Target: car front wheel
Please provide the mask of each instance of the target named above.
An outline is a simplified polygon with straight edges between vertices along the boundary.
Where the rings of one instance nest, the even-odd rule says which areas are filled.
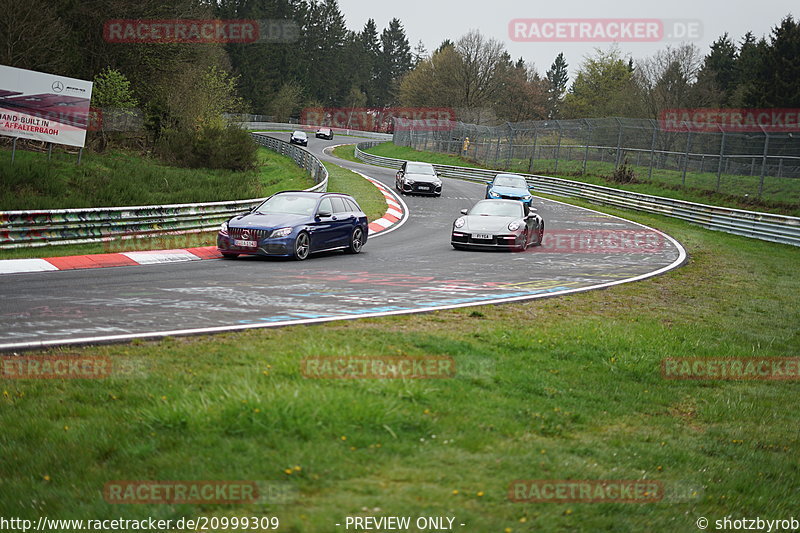
[[[516,249],[517,251],[522,252],[526,251],[528,247],[529,241],[529,234],[527,231],[522,234],[522,242]]]
[[[305,232],[300,232],[297,237],[295,241],[294,254],[295,259],[299,261],[305,260],[308,256],[310,252],[310,240],[308,234]]]

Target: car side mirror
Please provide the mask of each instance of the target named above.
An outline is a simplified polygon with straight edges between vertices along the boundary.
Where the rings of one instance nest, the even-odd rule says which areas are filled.
[[[492,185],[494,183],[491,181],[486,181],[485,183],[488,185]]]
[[[466,209],[461,209],[460,212],[461,214],[466,215],[468,212],[468,210]]]
[[[320,218],[324,218],[331,217],[332,215],[332,213],[328,211],[320,211],[317,213],[317,217]]]

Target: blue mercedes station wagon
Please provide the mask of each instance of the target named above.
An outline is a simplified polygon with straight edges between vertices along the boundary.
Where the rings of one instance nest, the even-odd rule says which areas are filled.
[[[340,249],[353,254],[360,252],[368,237],[368,220],[355,199],[346,194],[297,191],[285,191],[273,195],[248,213],[234,217],[220,227],[217,240],[218,249],[224,258],[234,258],[240,255],[282,256],[304,261],[312,253]]]

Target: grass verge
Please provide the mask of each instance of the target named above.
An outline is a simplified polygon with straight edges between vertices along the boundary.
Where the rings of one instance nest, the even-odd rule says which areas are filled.
[[[178,235],[167,235],[151,238],[78,245],[63,245],[34,248],[0,250],[0,259],[46,257],[132,251],[137,250],[170,249],[211,246],[216,244],[216,231]],[[281,190],[306,188],[314,184],[310,178],[290,159],[263,148],[259,152],[266,169],[261,170],[262,186],[251,197],[265,196]],[[371,184],[355,173],[333,164],[326,164],[330,174],[328,190],[332,192],[343,192],[353,195],[364,210],[370,221],[379,218],[385,213],[386,205],[383,195]]]
[[[58,156],[49,162],[45,153],[17,151],[15,164],[10,163],[10,150],[0,150],[0,178],[4,185],[0,193],[0,210],[46,209],[206,202],[263,197],[282,189],[307,188],[314,183],[291,159],[260,147],[258,151],[259,165],[254,171],[240,172],[221,170],[179,168],[167,165],[155,158],[129,152],[85,153],[81,165],[76,165],[74,157]]]
[[[79,349],[81,355],[105,355],[143,362],[147,374],[140,379],[4,381],[0,398],[0,445],[4,458],[0,515],[35,519],[40,515],[63,518],[177,518],[183,516],[278,516],[286,532],[331,531],[347,515],[454,516],[464,532],[579,531],[694,531],[699,515],[712,521],[728,516],[793,517],[800,483],[800,416],[792,401],[800,391],[798,382],[671,381],[660,377],[660,360],[669,357],[796,357],[800,346],[800,279],[797,275],[799,249],[706,230],[666,217],[593,207],[659,228],[683,242],[691,256],[687,265],[660,277],[603,290],[525,303],[470,308],[426,314]],[[105,482],[117,480],[229,479],[288,483],[301,493],[296,502],[285,505],[110,505],[100,496]],[[514,479],[656,479],[683,497],[658,503],[511,503],[506,496]],[[446,355],[456,359],[457,377],[437,380],[320,380],[303,378],[299,366],[304,356]]]
[[[328,192],[340,192],[350,194],[355,198],[366,215],[369,221],[373,221],[382,217],[386,211],[387,205],[383,194],[371,183],[361,176],[350,170],[334,164],[326,162],[324,164],[329,173]]]
[[[653,195],[679,199],[693,202],[800,216],[800,180],[795,179],[766,177],[763,199],[756,198],[758,187],[751,176],[723,176],[721,190],[730,190],[732,194],[715,193],[716,174],[691,172],[687,173],[685,189],[681,184],[682,178],[681,172],[654,168],[651,180],[621,185],[607,178],[614,170],[613,164],[594,161],[588,163],[584,174],[582,161],[560,161],[556,172],[554,160],[536,160],[533,170],[533,174],[539,174]],[[405,146],[398,146],[388,141],[365,151],[380,156],[475,168],[491,168],[459,156],[418,150]],[[528,160],[511,160],[510,171],[528,173],[530,169]],[[647,180],[648,168],[631,164],[639,180]],[[506,161],[502,160],[496,168],[504,167]]]

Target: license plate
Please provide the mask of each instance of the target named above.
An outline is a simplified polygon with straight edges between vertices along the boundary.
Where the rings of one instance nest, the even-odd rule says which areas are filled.
[[[257,241],[251,240],[246,240],[234,239],[234,245],[239,247],[250,248],[256,248],[258,245]]]
[[[479,239],[483,239],[488,240],[492,239],[492,235],[488,234],[476,234],[475,233],[474,238]]]
[[[427,186],[418,186],[418,189],[421,190],[429,190],[429,187]]]

